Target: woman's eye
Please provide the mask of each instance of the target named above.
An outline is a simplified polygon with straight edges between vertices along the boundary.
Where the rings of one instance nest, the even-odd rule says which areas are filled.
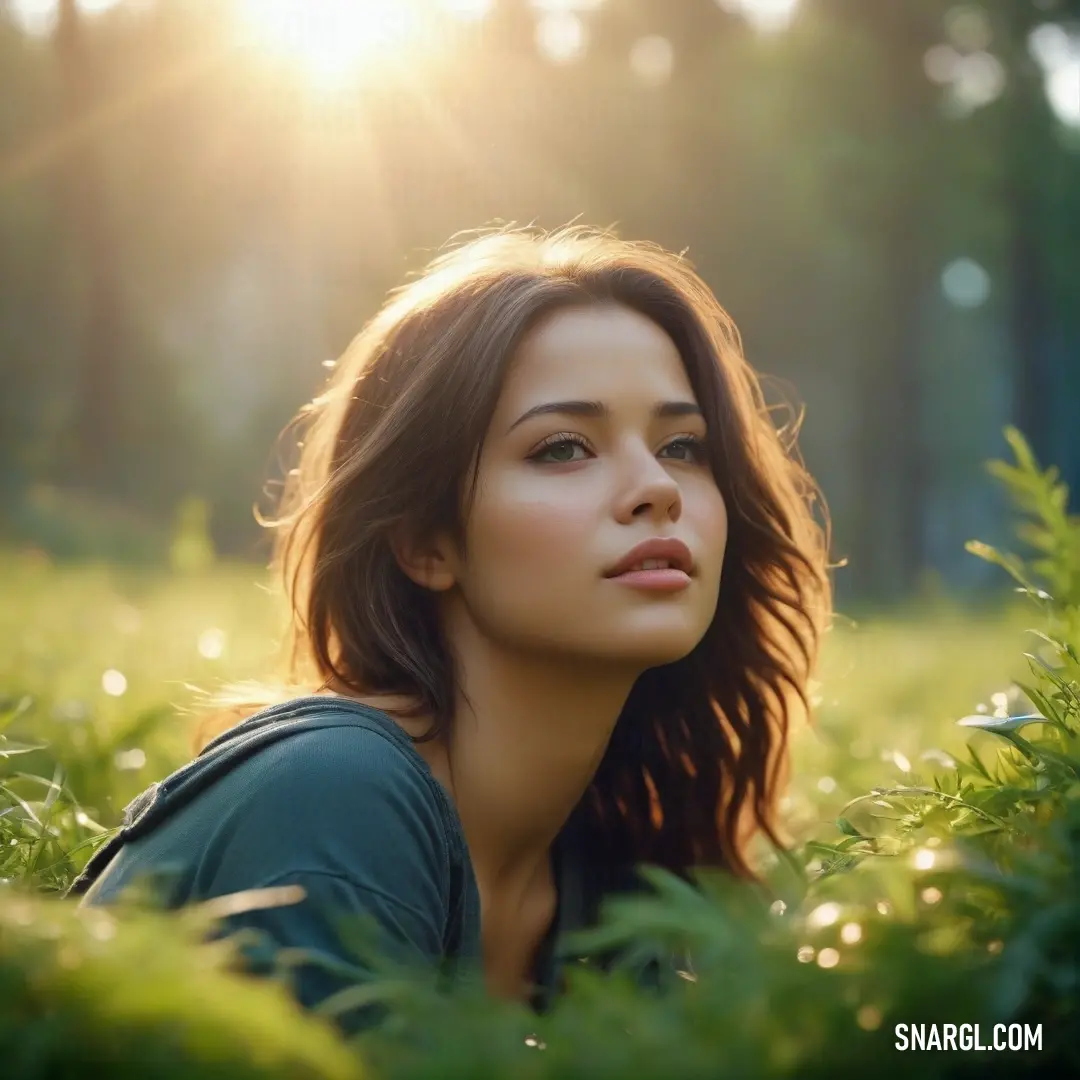
[[[572,438],[567,435],[559,435],[542,444],[535,454],[530,455],[530,461],[539,461],[557,464],[567,464],[573,461],[583,461],[590,456],[591,451],[580,438]],[[670,457],[677,461],[684,461],[690,464],[697,464],[705,460],[705,444],[695,435],[686,435],[672,440],[660,449],[660,455]]]
[[[668,450],[677,446],[685,455],[679,459],[693,462],[705,461],[705,445],[698,437],[686,436],[674,440],[663,449]]]
[[[561,463],[569,462],[574,460],[573,454],[575,449],[585,449],[584,444],[579,440],[566,437],[559,437],[543,445],[539,451],[531,457],[535,460],[546,459]]]

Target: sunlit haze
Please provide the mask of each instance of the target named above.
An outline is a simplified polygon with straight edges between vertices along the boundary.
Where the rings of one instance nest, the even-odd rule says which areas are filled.
[[[799,0],[716,0],[717,5],[730,13],[741,15],[757,29],[767,33],[784,30],[791,24],[799,5]]]
[[[402,0],[289,0],[237,0],[236,9],[240,29],[245,42],[296,65],[315,87],[331,90],[339,87],[372,62],[399,51],[417,37],[421,18],[416,4]]]
[[[421,41],[433,25],[429,17],[438,10],[465,22],[482,20],[494,10],[499,0],[220,0],[232,13],[241,44],[255,58],[282,63],[292,68],[313,90],[332,92],[387,61],[421,64]],[[1006,85],[1005,68],[992,51],[987,17],[976,8],[960,6],[945,19],[943,41],[927,50],[924,65],[928,79],[944,87],[948,107],[955,116],[964,116],[999,99]],[[1047,100],[1061,122],[1080,127],[1080,35],[1050,21],[1032,30],[1028,49],[1043,71]],[[585,57],[590,47],[588,15],[604,5],[623,3],[627,0],[527,0],[537,15],[536,42],[537,51],[555,65],[572,63]],[[762,33],[773,34],[788,29],[803,6],[799,0],[713,0],[720,9],[741,16]],[[656,35],[639,39],[628,57],[633,70],[646,84],[659,85],[667,81],[677,61],[667,40]],[[0,0],[0,10],[26,33],[36,37],[50,36],[56,27],[60,0]],[[74,0],[79,11],[89,17],[103,15],[116,8],[135,9],[178,0]]]
[[[6,4],[15,23],[28,33],[37,36],[49,35],[56,25],[59,8],[59,0],[7,0]],[[80,12],[89,15],[103,14],[121,3],[131,4],[133,0],[76,0],[76,6]],[[5,4],[0,1],[0,12],[4,10]],[[140,3],[145,3],[149,0],[136,0]]]

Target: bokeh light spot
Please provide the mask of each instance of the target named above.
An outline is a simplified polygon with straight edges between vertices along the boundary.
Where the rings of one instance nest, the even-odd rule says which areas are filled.
[[[832,947],[828,947],[821,950],[817,958],[817,962],[820,967],[826,969],[835,967],[839,963],[840,957],[839,951]]]
[[[129,750],[119,752],[115,755],[114,760],[115,767],[119,770],[126,771],[136,771],[144,767],[146,763],[146,754],[141,748],[134,748]]]
[[[980,264],[967,257],[961,257],[948,264],[941,275],[941,288],[947,300],[956,307],[968,309],[979,307],[988,300],[991,290],[991,281],[988,273]]]
[[[535,37],[537,47],[543,57],[556,64],[569,64],[579,59],[584,55],[587,45],[587,33],[584,23],[575,13],[568,11],[554,11],[543,16],[537,21]]]
[[[809,925],[820,928],[831,925],[836,922],[840,915],[841,909],[839,904],[832,902],[828,902],[820,905],[811,912],[807,919]]]
[[[117,697],[121,696],[126,692],[127,686],[127,680],[123,673],[115,669],[108,669],[103,673],[101,682],[104,692],[111,696]]]
[[[854,944],[860,941],[862,937],[862,928],[860,924],[856,922],[848,922],[843,925],[840,932],[841,940],[846,944]]]
[[[637,40],[632,47],[630,53],[630,66],[636,77],[648,86],[659,86],[670,80],[674,66],[674,49],[670,40],[661,35],[648,35]]]
[[[204,631],[199,637],[197,647],[201,656],[208,659],[219,659],[224,653],[226,642],[226,635],[221,629],[211,628]]]

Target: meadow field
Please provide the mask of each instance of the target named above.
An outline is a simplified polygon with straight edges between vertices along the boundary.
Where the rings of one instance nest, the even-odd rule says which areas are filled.
[[[6,584],[0,631],[7,646],[0,658],[0,695],[15,714],[9,734],[23,743],[44,742],[50,749],[22,759],[23,769],[51,777],[53,756],[65,766],[71,793],[91,818],[110,827],[127,800],[191,757],[190,739],[202,696],[227,683],[272,675],[286,610],[271,575],[255,565],[221,563],[195,573],[146,570],[107,564],[55,565],[39,551],[8,551],[0,555],[0,574]],[[946,600],[915,602],[905,611],[884,611],[855,618],[839,611],[823,647],[812,725],[798,730],[793,740],[793,779],[787,802],[789,828],[808,836],[831,824],[846,801],[881,782],[913,782],[940,772],[947,755],[961,753],[970,735],[955,722],[981,708],[993,713],[995,700],[1025,668],[1022,653],[1034,644],[1025,634],[1032,612],[1003,584],[1000,602],[970,610]]]
[[[1080,526],[1053,471],[1039,472],[1016,436],[1017,466],[996,466],[1017,501],[1031,562],[975,545],[972,550],[1002,567],[1000,594],[966,605],[938,594],[889,611],[838,614],[827,636],[813,693],[814,721],[794,734],[792,781],[782,807],[790,849],[761,852],[762,882],[753,888],[717,875],[701,875],[696,888],[646,867],[652,894],[617,900],[576,944],[582,956],[614,948],[622,958],[611,972],[575,964],[568,993],[545,1017],[474,991],[449,994],[394,968],[313,1016],[298,1011],[275,981],[247,977],[228,941],[208,944],[202,935],[224,911],[213,903],[177,916],[135,904],[124,913],[80,912],[61,894],[133,796],[190,758],[193,727],[206,696],[230,684],[274,675],[286,610],[273,581],[257,566],[212,561],[168,569],[57,561],[26,547],[0,554],[0,636],[0,1074],[23,1080],[65,1076],[271,1077],[506,1078],[831,1077],[874,1071],[888,1077],[1016,1076],[1076,1070],[1080,1056],[1074,1035],[1080,1009],[1080,658]],[[391,1020],[349,1044],[325,1020],[357,1002],[385,1006]],[[974,1042],[912,1057],[909,1026],[924,1031],[975,1031]],[[645,956],[670,960],[665,992],[655,996],[625,976]],[[1013,1042],[991,1047],[991,1029]]]

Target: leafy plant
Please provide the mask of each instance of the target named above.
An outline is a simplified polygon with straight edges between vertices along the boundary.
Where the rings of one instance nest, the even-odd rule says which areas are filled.
[[[101,910],[78,910],[70,903],[9,886],[0,890],[0,1068],[6,1080],[53,1080],[60,1077],[219,1078],[226,1080],[302,1080],[361,1080],[362,1067],[329,1026],[301,1013],[281,987],[243,977],[228,970],[235,961],[235,942],[200,943],[208,922],[206,912],[185,913],[180,919],[133,909],[114,914]]]

